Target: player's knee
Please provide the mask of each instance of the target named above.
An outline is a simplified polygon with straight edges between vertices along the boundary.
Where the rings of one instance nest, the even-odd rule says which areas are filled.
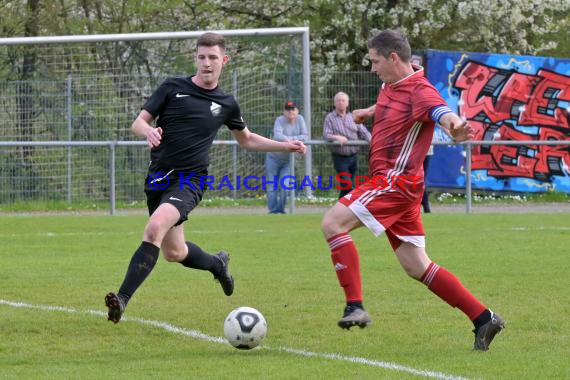
[[[179,262],[183,260],[186,254],[181,250],[174,249],[170,248],[165,248],[167,249],[163,249],[163,255],[166,261],[171,262]]]
[[[321,224],[321,229],[326,239],[327,239],[342,232],[344,231],[340,231],[340,227],[333,217],[328,213],[323,217]]]
[[[423,274],[423,272],[415,266],[407,264],[403,264],[402,266],[407,275],[412,278],[416,280],[420,280],[420,279]]]
[[[143,237],[145,241],[149,241],[158,246],[160,246],[164,233],[162,229],[161,223],[157,221],[151,219],[146,226],[144,232]]]

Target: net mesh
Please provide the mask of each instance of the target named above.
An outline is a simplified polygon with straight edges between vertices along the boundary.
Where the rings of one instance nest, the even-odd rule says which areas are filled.
[[[147,98],[167,76],[187,76],[195,72],[194,55],[196,38],[186,39],[21,45],[0,45],[0,110],[4,116],[0,121],[0,141],[138,141],[129,128]],[[226,37],[228,53],[232,58],[222,74],[219,85],[237,99],[250,130],[271,138],[275,118],[283,113],[283,105],[288,99],[303,105],[302,50],[301,35],[289,35],[242,37]],[[0,204],[24,201],[108,201],[110,193],[110,151],[108,146],[82,147],[0,147]],[[334,73],[325,78],[313,72],[311,114],[313,139],[321,139],[324,116],[332,109],[332,98],[337,91],[347,92],[351,97],[351,108],[368,107],[375,99],[378,83],[374,76],[366,72]],[[142,186],[150,152],[145,146],[117,146],[115,151],[116,197],[118,203],[144,203]],[[265,173],[265,154],[245,151],[228,145],[214,145],[211,150],[210,174],[217,178],[253,175],[260,177]],[[316,146],[312,148],[313,177],[335,175],[328,147]],[[234,190],[225,187],[218,191],[207,192],[205,197],[262,197],[266,191],[244,189]],[[366,148],[362,147],[359,172],[366,174]],[[233,140],[229,130],[223,126],[216,140]],[[296,172],[298,176],[306,175],[303,159],[296,159]],[[316,189],[315,195],[332,196],[336,194]]]
[[[196,38],[185,39],[24,45],[0,45],[0,109],[6,117],[0,119],[0,141],[78,141],[139,140],[130,132],[130,125],[151,93],[167,76],[185,76],[195,71],[194,55]],[[233,57],[220,78],[220,86],[237,98],[250,129],[269,137],[273,119],[288,98],[302,103],[302,74],[301,35],[282,36],[227,37],[228,53]],[[4,184],[0,193],[0,201],[67,199],[105,200],[109,192],[109,148],[104,147],[4,147],[0,149],[0,177]],[[141,199],[141,185],[148,162],[148,148],[137,147],[116,147],[116,199],[128,202]],[[232,162],[235,154],[230,146],[212,148],[212,173],[230,173],[252,163],[260,167],[250,169],[258,173],[262,165],[259,158],[252,160],[242,151],[236,163]],[[230,132],[223,127],[217,139],[232,140]]]

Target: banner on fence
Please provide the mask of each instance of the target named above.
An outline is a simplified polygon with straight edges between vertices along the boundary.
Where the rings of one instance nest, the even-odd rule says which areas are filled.
[[[515,140],[522,141],[545,140],[570,140],[570,59],[492,54],[449,52],[428,50],[426,54],[428,79],[434,84],[454,111],[467,119],[475,130],[475,140],[488,141]],[[533,192],[555,191],[570,192],[570,146],[544,146],[528,144],[523,146],[483,145],[473,147],[472,172],[473,188],[478,189]],[[461,146],[436,146],[427,177],[429,186],[455,188],[464,187],[465,153]],[[445,142],[449,138],[439,130],[433,139]]]

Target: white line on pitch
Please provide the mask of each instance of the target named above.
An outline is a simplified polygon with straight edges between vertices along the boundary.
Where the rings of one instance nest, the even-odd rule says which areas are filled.
[[[127,235],[142,234],[140,231],[136,232],[119,232],[107,231],[105,232],[47,232],[25,233],[8,233],[0,234],[0,238],[26,237],[30,236],[45,237],[61,237],[84,236],[95,236],[118,235],[124,236]],[[192,230],[189,234],[191,235],[198,234],[219,234],[219,230]],[[266,231],[259,229],[257,230],[229,230],[224,232],[229,233],[249,233],[253,232],[258,233],[262,233]]]
[[[122,236],[127,235],[133,235],[137,232],[110,232],[112,231],[104,232],[97,232],[91,231],[93,232],[44,232],[22,233],[14,233],[0,234],[0,238],[23,237],[29,237],[33,236],[42,237],[61,237],[84,236],[95,236],[118,235]]]
[[[570,227],[566,226],[534,226],[532,227],[512,227],[511,230],[516,231],[535,231],[552,230],[556,230],[565,231],[570,230]]]
[[[316,357],[325,359],[355,363],[397,371],[404,372],[419,376],[438,379],[455,380],[467,380],[467,378],[435,371],[423,370],[405,366],[396,363],[373,360],[354,356],[349,356],[333,353],[322,353],[284,347],[271,347],[265,345],[261,348],[272,351],[280,351],[307,357]],[[189,337],[214,343],[227,344],[225,338],[211,336],[198,331],[175,326],[165,322],[134,317],[123,317],[121,321],[128,322],[134,322],[159,328],[172,333]],[[101,311],[93,310],[79,310],[60,306],[38,305],[34,305],[20,302],[16,302],[0,299],[0,305],[5,305],[17,308],[28,308],[46,311],[53,311],[71,313],[87,314],[105,317],[106,313]]]

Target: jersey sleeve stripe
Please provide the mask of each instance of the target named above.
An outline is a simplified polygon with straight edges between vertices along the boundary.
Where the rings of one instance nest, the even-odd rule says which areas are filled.
[[[432,120],[438,123],[439,123],[442,116],[448,113],[454,112],[447,106],[443,105],[440,105],[435,107],[430,111],[430,116]]]

